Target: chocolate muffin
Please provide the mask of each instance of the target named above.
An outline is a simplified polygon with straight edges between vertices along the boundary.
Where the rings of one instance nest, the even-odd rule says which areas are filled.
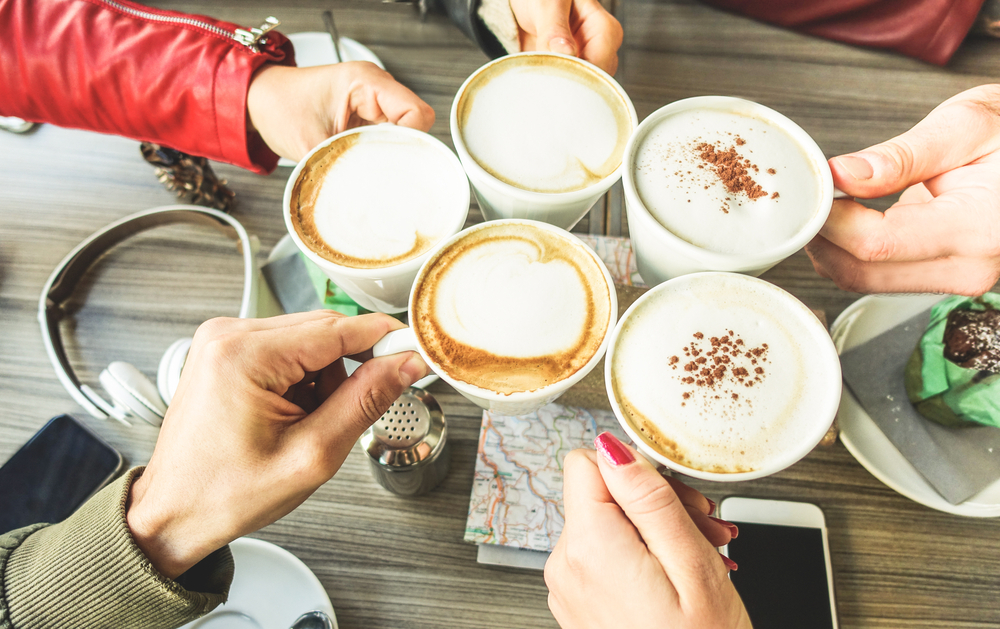
[[[906,366],[904,379],[909,399],[921,415],[940,424],[953,427],[986,426],[1000,427],[1000,294],[988,293],[978,298],[956,297],[946,298],[932,309],[930,323]]]

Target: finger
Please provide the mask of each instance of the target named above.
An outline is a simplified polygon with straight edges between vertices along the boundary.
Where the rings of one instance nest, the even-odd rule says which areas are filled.
[[[1000,276],[998,261],[967,258],[957,256],[914,262],[867,262],[858,259],[821,236],[817,237],[805,248],[817,270],[822,276],[830,278],[843,290],[862,293],[946,293],[977,296],[989,291]]]
[[[595,0],[576,0],[575,5],[580,21],[576,31],[576,38],[580,46],[579,56],[583,59],[592,63],[611,75],[616,72],[618,63],[618,52],[623,40],[623,31],[620,23]]]
[[[389,122],[423,131],[429,131],[435,120],[435,111],[416,94],[393,78],[386,72],[377,80],[372,82],[368,89],[362,90],[363,97],[355,103],[354,111],[363,118],[371,122]]]
[[[315,410],[319,404],[316,394],[316,390],[313,383],[294,385],[283,398],[299,407],[305,415]],[[294,420],[302,415],[290,414],[283,414],[283,418]]]
[[[903,191],[899,199],[898,204],[926,203],[934,198],[924,183],[917,183]]]
[[[573,56],[577,56],[577,46],[570,24],[570,15],[573,4],[572,0],[547,0],[549,1],[534,3],[534,20],[536,45],[539,50],[554,52]]]
[[[830,163],[835,185],[849,195],[862,198],[874,198],[899,192],[910,186],[972,162],[1000,148],[1000,116],[996,103],[1000,101],[1000,86],[983,86],[964,92],[940,105],[914,127],[901,135],[857,153],[831,158]]]
[[[236,334],[241,335],[260,330],[267,330],[297,325],[304,322],[332,318],[341,318],[346,316],[338,312],[330,310],[316,310],[312,311],[262,318],[251,318],[217,317],[204,322],[196,330],[189,356],[193,356],[201,346],[211,340],[220,338],[229,334]]]
[[[738,535],[738,528],[732,524],[720,519],[711,517],[699,510],[685,505],[688,515],[701,533],[712,546],[718,548],[726,545],[734,538]]]
[[[834,203],[829,217],[820,231],[820,235],[860,260],[868,262],[901,262],[927,260],[946,256],[989,257],[1000,253],[992,228],[998,221],[998,202],[984,187],[948,191],[923,203],[897,203],[884,212],[875,211],[851,200],[839,200]]]
[[[723,565],[716,551],[691,519],[687,510],[669,483],[664,480],[650,463],[609,433],[602,433],[595,442],[599,454],[598,465],[609,492],[641,536],[650,552],[654,555],[678,590],[696,591],[710,584],[716,584],[725,575]]]
[[[347,378],[346,368],[343,360],[338,360],[321,371],[320,375],[316,383],[316,395],[319,404],[325,401]]]
[[[300,381],[291,385],[281,397],[288,401],[292,402],[308,412],[314,409],[316,405],[315,400],[315,395],[312,385],[319,376],[320,372],[307,372]]]
[[[328,397],[317,409],[296,427],[321,437],[321,441],[336,454],[337,466],[343,460],[361,434],[385,413],[391,405],[412,383],[428,374],[430,370],[416,352],[405,352],[373,359],[363,364],[337,388]]]
[[[714,504],[698,491],[688,486],[676,478],[665,476],[664,477],[685,506],[699,511],[707,515],[711,515],[714,510]]]
[[[381,314],[370,314],[352,317],[328,317],[305,321],[293,326],[257,331],[248,336],[232,340],[238,346],[236,350],[246,354],[245,363],[253,369],[250,375],[264,388],[281,394],[292,384],[301,380],[306,372],[319,371],[346,355],[356,354],[368,349],[389,332],[406,326],[394,318]]]
[[[597,464],[596,453],[586,450],[574,450],[567,455],[563,464],[564,485],[563,492],[563,500],[565,515],[565,521],[569,524],[579,521],[585,523],[590,521],[594,511],[594,505],[614,505],[614,500],[606,486]]]

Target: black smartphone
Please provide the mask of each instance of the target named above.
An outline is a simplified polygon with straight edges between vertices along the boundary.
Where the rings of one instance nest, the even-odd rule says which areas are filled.
[[[817,506],[806,503],[740,498],[725,498],[720,505],[720,516],[739,526],[739,537],[731,542],[726,549],[728,556],[738,564],[738,570],[730,573],[730,577],[744,604],[755,629],[784,629],[789,628],[838,629],[831,563],[824,515]]]
[[[0,468],[0,534],[35,523],[57,523],[69,516],[86,500],[118,474],[123,464],[122,456],[96,434],[70,415],[60,415],[50,420]]]

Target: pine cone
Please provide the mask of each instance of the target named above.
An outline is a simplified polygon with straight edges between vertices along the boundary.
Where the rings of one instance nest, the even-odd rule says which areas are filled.
[[[157,178],[169,190],[175,193],[182,202],[214,208],[229,213],[235,205],[235,193],[226,186],[226,181],[218,179],[206,158],[190,155],[171,148],[148,142],[142,142],[140,149],[145,160],[154,165]]]

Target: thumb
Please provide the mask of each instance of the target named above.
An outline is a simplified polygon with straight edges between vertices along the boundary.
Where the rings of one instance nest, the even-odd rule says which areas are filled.
[[[405,352],[367,360],[334,391],[306,421],[312,425],[308,430],[315,430],[330,447],[336,450],[343,449],[344,457],[359,437],[390,408],[392,404],[412,383],[429,374],[429,369],[417,352]]]
[[[572,0],[555,0],[539,3],[536,7],[535,26],[538,49],[575,56],[578,52],[574,36],[569,23]]]
[[[849,195],[861,198],[874,198],[896,193],[916,184],[975,161],[1000,147],[1000,120],[995,103],[998,97],[989,91],[996,86],[981,86],[958,95],[941,104],[910,130],[892,139],[859,152],[832,158],[829,162],[836,186]]]
[[[717,552],[700,532],[672,487],[650,463],[607,431],[594,440],[599,454],[598,465],[608,490],[616,502],[638,531],[650,552],[655,556],[679,592],[688,588],[695,590],[725,578],[726,573],[723,562]]]

